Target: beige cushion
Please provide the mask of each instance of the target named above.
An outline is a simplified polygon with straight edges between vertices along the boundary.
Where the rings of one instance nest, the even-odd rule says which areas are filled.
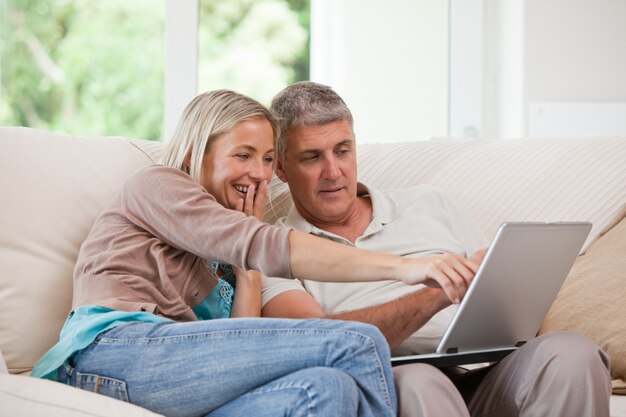
[[[96,417],[100,416],[149,417],[156,417],[160,415],[131,404],[117,400],[98,394],[85,391],[56,382],[25,376],[0,374],[0,415],[16,417]],[[3,413],[10,410],[10,414]]]
[[[72,293],[72,274],[79,247],[89,231],[94,219],[126,176],[134,170],[151,162],[152,156],[139,141],[134,142],[124,138],[81,137],[54,134],[28,128],[0,128],[0,188],[3,194],[0,200],[0,306],[0,347],[10,372],[17,373],[29,371],[36,362],[58,339],[59,331],[70,308]]]
[[[551,308],[539,333],[562,330],[576,331],[586,335],[596,342],[611,357],[611,374],[614,379],[614,392],[626,394],[626,225],[626,217],[590,247],[586,254],[578,258],[568,277]]]

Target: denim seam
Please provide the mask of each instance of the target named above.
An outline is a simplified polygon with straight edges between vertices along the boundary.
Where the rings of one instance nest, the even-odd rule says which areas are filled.
[[[136,344],[159,343],[176,342],[180,341],[208,339],[236,335],[259,334],[269,334],[278,333],[283,334],[287,333],[296,334],[328,334],[341,333],[347,335],[356,336],[361,339],[371,341],[371,338],[360,333],[347,330],[328,330],[306,329],[260,329],[256,330],[224,330],[207,332],[184,334],[186,335],[148,337],[130,338],[124,338],[108,337],[104,333],[99,340],[94,341],[94,344],[110,345],[123,344]]]
[[[366,338],[370,345],[371,353],[374,357],[377,364],[376,368],[378,373],[379,390],[384,393],[385,402],[390,412],[392,411],[391,396],[388,390],[388,384],[385,383],[386,379],[384,374],[382,371],[383,367],[382,362],[376,348],[376,345],[372,338],[358,334],[360,336]]]
[[[312,417],[315,416],[315,412],[312,411],[317,404],[316,398],[317,396],[316,392],[311,393],[311,387],[309,386],[300,385],[295,383],[289,384],[280,384],[270,388],[260,388],[249,394],[252,395],[256,395],[265,394],[271,392],[275,392],[289,390],[297,390],[305,393],[308,399],[308,404],[307,408],[308,410],[307,415]]]

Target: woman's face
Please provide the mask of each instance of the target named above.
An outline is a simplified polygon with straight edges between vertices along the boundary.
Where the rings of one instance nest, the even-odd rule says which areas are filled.
[[[274,158],[273,135],[271,124],[265,119],[256,118],[242,121],[235,126],[232,130],[221,135],[211,143],[209,152],[205,153],[202,163],[202,179],[201,183],[209,193],[213,195],[219,203],[228,208],[234,209],[238,200],[245,200],[247,190],[250,185],[254,185],[257,190],[260,182],[271,178]]]

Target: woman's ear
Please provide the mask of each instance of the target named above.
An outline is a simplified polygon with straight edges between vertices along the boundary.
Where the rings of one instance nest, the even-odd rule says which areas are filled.
[[[276,165],[274,170],[276,175],[282,182],[287,183],[287,178],[286,173],[284,169],[284,166],[282,158],[278,157],[276,160]]]

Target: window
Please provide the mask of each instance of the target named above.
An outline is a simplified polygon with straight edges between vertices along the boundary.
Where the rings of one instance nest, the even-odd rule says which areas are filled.
[[[309,79],[309,7],[308,0],[231,0],[227,1],[209,0],[201,0],[199,4],[200,8],[198,34],[198,93],[219,88],[229,88],[250,96],[267,105],[278,91],[292,82]]]
[[[156,140],[161,138],[163,112],[164,2],[150,0],[137,0],[130,2],[122,0],[55,0],[0,0],[0,125],[18,125],[75,134],[123,135]]]

